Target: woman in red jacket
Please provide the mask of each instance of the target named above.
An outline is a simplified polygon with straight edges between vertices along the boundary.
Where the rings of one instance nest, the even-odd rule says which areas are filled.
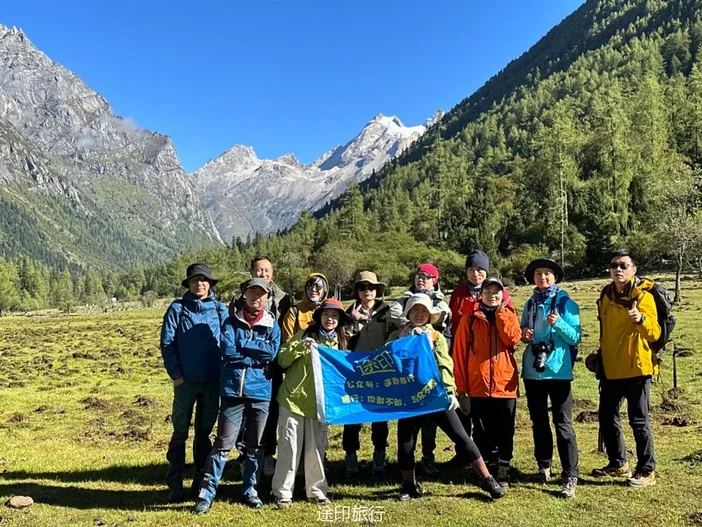
[[[514,355],[514,348],[521,338],[520,322],[514,310],[504,299],[504,286],[498,278],[488,278],[482,284],[480,301],[476,310],[464,316],[455,334],[453,352],[454,372],[459,399],[464,409],[468,406],[472,420],[474,439],[486,462],[498,465],[497,482],[508,487],[510,467],[513,451],[513,440],[515,428],[516,402],[519,384],[517,365]]]

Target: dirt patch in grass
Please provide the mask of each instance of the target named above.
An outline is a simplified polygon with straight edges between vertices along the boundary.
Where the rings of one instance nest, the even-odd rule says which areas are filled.
[[[85,409],[92,409],[96,410],[105,411],[111,409],[113,406],[111,402],[95,397],[89,396],[80,401],[84,406]]]
[[[691,466],[702,466],[702,450],[697,450],[677,460],[683,463],[688,464]]]
[[[573,398],[573,410],[597,410],[597,403],[589,399],[579,399]]]
[[[154,408],[157,404],[155,399],[141,395],[135,397],[133,403],[137,406],[145,408]]]
[[[686,427],[696,423],[690,419],[678,416],[671,417],[673,418],[668,417],[664,417],[661,422],[661,424],[667,426]]]
[[[35,409],[34,413],[40,414],[55,415],[62,415],[66,413],[66,410],[62,408],[57,408],[46,405],[41,405]]]
[[[598,422],[598,413],[595,409],[594,411],[589,410],[585,410],[578,413],[575,420],[580,423],[587,423]]]
[[[695,350],[691,348],[685,347],[678,347],[677,350],[677,354],[676,354],[678,358],[682,358],[689,357],[695,354]]]
[[[17,426],[27,426],[29,422],[29,417],[25,414],[20,412],[16,412],[9,417],[7,421],[8,423]]]
[[[702,511],[698,511],[689,515],[688,514],[688,519],[691,524],[698,525],[702,525]]]

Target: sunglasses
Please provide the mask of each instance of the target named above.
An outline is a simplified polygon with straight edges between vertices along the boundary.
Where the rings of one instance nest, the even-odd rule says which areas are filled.
[[[359,291],[373,291],[377,289],[376,285],[370,284],[360,284],[355,288]]]
[[[616,270],[617,269],[622,270],[626,270],[634,266],[632,265],[634,264],[624,263],[613,263],[615,262],[609,264],[611,265],[608,267],[612,270]]]
[[[324,290],[324,286],[322,284],[318,283],[310,283],[306,284],[306,289],[311,290],[319,291],[323,291]]]
[[[434,278],[430,275],[423,273],[418,273],[414,276],[418,279],[423,281],[427,281],[432,279]]]

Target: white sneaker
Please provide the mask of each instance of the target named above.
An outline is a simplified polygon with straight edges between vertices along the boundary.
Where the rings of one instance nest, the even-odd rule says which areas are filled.
[[[544,468],[539,468],[539,478],[542,484],[547,484],[551,478],[551,468],[549,467],[542,467]]]

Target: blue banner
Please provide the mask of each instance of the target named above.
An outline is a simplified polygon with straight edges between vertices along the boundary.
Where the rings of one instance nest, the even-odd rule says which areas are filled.
[[[313,362],[319,420],[330,424],[357,424],[401,419],[445,410],[449,404],[448,398],[427,334],[409,336],[396,340],[373,352],[346,352],[322,346],[313,347]]]

